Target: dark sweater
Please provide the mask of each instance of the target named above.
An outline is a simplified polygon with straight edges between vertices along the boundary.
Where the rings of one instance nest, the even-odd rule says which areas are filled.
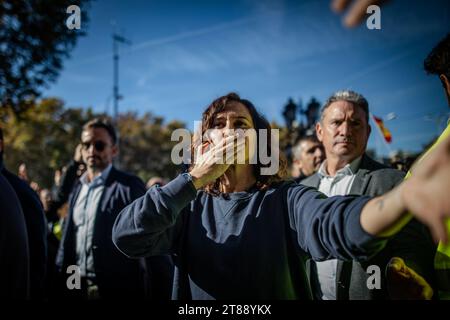
[[[27,232],[24,218],[18,198],[12,188],[0,172],[0,298],[15,299],[25,299],[29,297],[29,258]]]
[[[360,225],[360,212],[370,197],[338,197],[328,198],[313,189],[289,181],[264,191],[256,190],[213,196],[201,191],[197,192],[186,176],[181,175],[163,187],[153,187],[143,196],[124,209],[117,218],[113,230],[113,241],[124,254],[131,257],[137,257],[169,253],[174,255],[177,267],[177,276],[174,286],[174,298],[211,299],[245,298],[268,299],[310,299],[311,295],[305,272],[304,261],[310,255],[317,260],[324,260],[333,257],[344,259],[366,259],[383,247],[385,240],[376,239],[365,232]]]

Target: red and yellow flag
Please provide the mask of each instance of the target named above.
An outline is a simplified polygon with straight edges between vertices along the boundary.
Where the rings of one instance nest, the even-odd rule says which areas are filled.
[[[386,128],[382,119],[372,115],[374,120],[380,131],[380,132],[384,138],[387,143],[391,143],[392,141],[392,136],[389,130]]]

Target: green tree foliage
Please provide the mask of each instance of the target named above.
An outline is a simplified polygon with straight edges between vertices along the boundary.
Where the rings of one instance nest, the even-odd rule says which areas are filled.
[[[26,164],[30,180],[36,181],[41,187],[51,187],[55,170],[67,164],[73,157],[74,151],[80,140],[82,126],[88,121],[97,116],[106,116],[102,114],[96,114],[89,108],[65,108],[62,100],[52,98],[43,100],[36,104],[31,104],[29,108],[23,111],[19,119],[10,109],[0,109],[0,118],[5,138],[5,166],[15,173],[22,162]],[[119,116],[118,124],[120,141],[120,168],[138,175],[145,181],[149,178],[156,175],[168,178],[174,177],[179,170],[179,166],[174,165],[171,161],[170,156],[172,148],[177,142],[171,142],[171,134],[173,130],[184,127],[183,123],[175,121],[165,124],[162,118],[153,116],[149,113],[139,116],[133,112]]]
[[[0,106],[12,108],[17,113],[29,107],[30,101],[39,96],[40,89],[55,81],[62,67],[62,60],[67,57],[75,45],[78,37],[84,34],[87,22],[86,11],[89,0],[29,0],[25,1],[19,0],[0,0]],[[78,30],[69,30],[66,26],[66,20],[69,15],[65,12],[69,5],[78,5],[81,9],[82,28]]]
[[[173,178],[180,171],[180,167],[173,164],[170,157],[173,146],[178,142],[171,142],[171,135],[174,129],[184,128],[183,122],[174,121],[164,124],[163,118],[156,117],[149,113],[147,113],[140,117],[135,113],[128,113],[120,116],[118,121],[118,125],[120,134],[120,165],[129,171],[135,173],[145,181],[154,176],[160,176],[166,178]]]

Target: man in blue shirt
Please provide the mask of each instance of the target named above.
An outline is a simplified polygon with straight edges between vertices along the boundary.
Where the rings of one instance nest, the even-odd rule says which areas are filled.
[[[57,258],[57,264],[60,268],[62,274],[67,277],[66,270],[71,265],[78,266],[81,278],[81,290],[68,291],[88,299],[107,298],[142,298],[147,296],[148,290],[147,267],[144,259],[129,259],[122,255],[113,245],[111,237],[113,223],[119,212],[134,200],[145,193],[145,184],[137,177],[118,170],[113,165],[113,159],[119,152],[115,130],[108,121],[101,119],[94,119],[86,124],[83,128],[81,138],[83,162],[86,164],[87,170],[76,183],[69,198],[69,212]]]

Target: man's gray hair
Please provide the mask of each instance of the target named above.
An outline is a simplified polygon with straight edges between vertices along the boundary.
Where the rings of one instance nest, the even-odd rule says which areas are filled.
[[[301,158],[302,149],[301,144],[304,141],[308,141],[317,143],[321,143],[320,142],[315,135],[306,135],[308,136],[303,136],[298,139],[297,140],[295,143],[293,148],[292,149],[292,160],[300,160]]]
[[[368,124],[369,120],[369,108],[367,100],[360,94],[351,90],[341,90],[336,92],[331,96],[327,100],[321,110],[320,117],[320,122],[322,122],[324,117],[324,113],[327,108],[334,102],[339,101],[346,101],[354,105],[360,107],[364,111],[366,115],[366,120]]]

